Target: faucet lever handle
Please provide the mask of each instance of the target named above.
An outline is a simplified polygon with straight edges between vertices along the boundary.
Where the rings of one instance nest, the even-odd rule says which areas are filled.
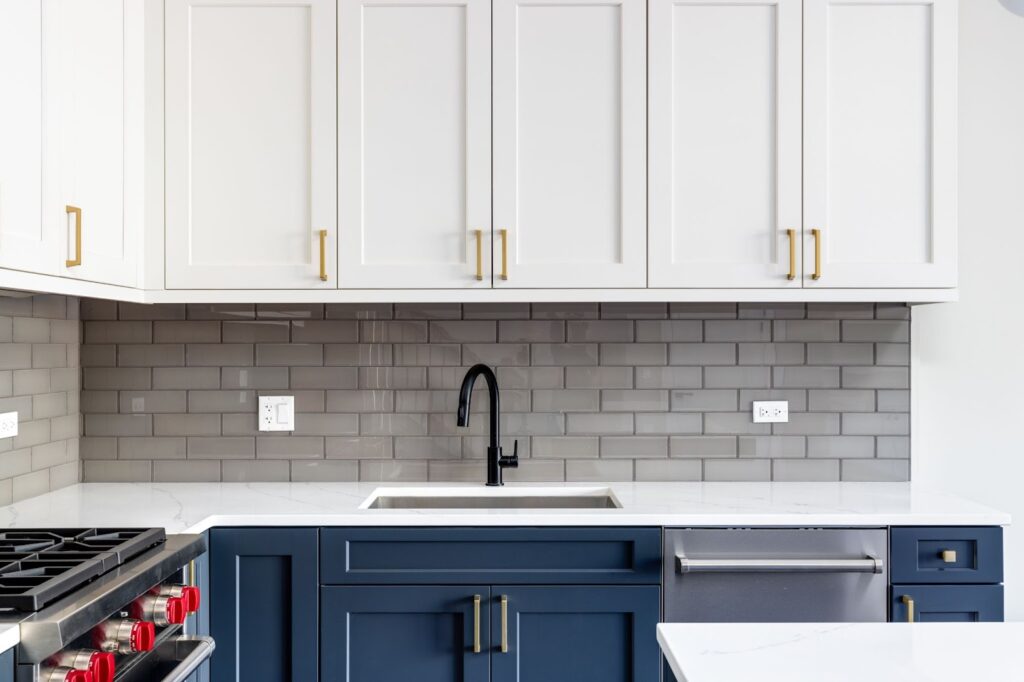
[[[500,456],[499,465],[504,468],[518,468],[519,461],[518,454],[518,440],[514,440],[513,448],[513,452],[511,456]]]

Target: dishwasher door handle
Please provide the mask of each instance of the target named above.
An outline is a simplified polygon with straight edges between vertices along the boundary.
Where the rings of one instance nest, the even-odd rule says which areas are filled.
[[[830,559],[826,558],[712,558],[692,559],[680,553],[676,555],[676,565],[678,573],[866,573],[879,574],[883,572],[884,561],[875,557]]]

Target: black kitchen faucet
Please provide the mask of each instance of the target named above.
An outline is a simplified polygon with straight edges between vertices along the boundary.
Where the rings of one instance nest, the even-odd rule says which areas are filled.
[[[500,403],[498,383],[495,373],[485,364],[477,364],[469,369],[461,385],[457,415],[457,426],[462,427],[468,426],[470,413],[470,401],[476,378],[482,375],[487,383],[490,407],[489,423],[490,431],[489,445],[487,449],[487,486],[503,486],[502,468],[518,468],[518,440],[514,441],[514,448],[512,456],[503,456],[500,444]]]

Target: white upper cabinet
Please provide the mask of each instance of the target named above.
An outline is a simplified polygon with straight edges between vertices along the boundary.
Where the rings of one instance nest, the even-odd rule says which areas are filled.
[[[57,268],[57,250],[54,230],[45,230],[42,223],[43,99],[42,5],[39,0],[0,0],[0,91],[2,98],[0,109],[0,267],[53,275]]]
[[[651,287],[801,287],[801,132],[801,0],[651,0],[649,27],[650,90],[649,103],[649,281]]]
[[[61,246],[59,271],[62,276],[131,287],[137,283],[138,239],[142,224],[141,203],[142,180],[141,139],[142,81],[141,50],[128,51],[142,36],[142,5],[131,0],[48,0],[44,36],[48,68],[45,98],[47,105],[47,137],[53,162],[47,175],[43,213],[44,230],[53,224]]]
[[[646,37],[645,0],[494,0],[493,38],[494,236],[495,286],[518,288],[583,288],[644,287],[646,283]]]
[[[805,287],[951,287],[956,285],[956,0],[805,0],[805,106]]]
[[[338,21],[339,165],[339,286],[347,288],[459,288],[491,286],[490,0],[340,0]]]
[[[334,0],[167,0],[165,7],[166,63],[166,284],[168,288],[249,289],[336,288],[336,13]]]

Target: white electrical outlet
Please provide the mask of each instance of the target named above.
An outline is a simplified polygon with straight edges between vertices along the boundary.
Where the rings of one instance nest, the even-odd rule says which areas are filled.
[[[787,423],[789,420],[788,401],[753,401],[753,419],[754,423]]]
[[[259,431],[294,431],[294,396],[259,396],[259,402],[258,423]]]
[[[8,412],[0,414],[0,439],[13,437],[18,435],[18,412]]]

